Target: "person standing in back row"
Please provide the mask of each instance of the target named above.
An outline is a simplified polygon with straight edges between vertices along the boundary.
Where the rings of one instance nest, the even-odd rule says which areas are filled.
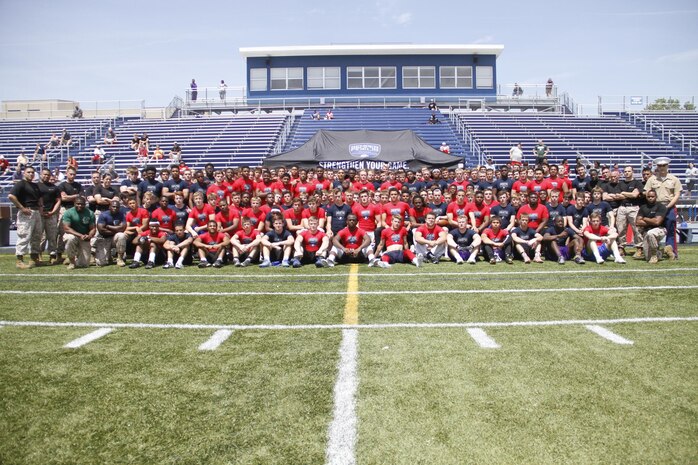
[[[191,102],[196,102],[198,95],[197,87],[198,87],[195,81],[195,79],[192,79],[190,86]]]
[[[27,269],[39,265],[39,256],[42,231],[42,220],[41,213],[43,204],[41,192],[37,184],[33,182],[35,171],[34,167],[25,167],[23,174],[23,179],[14,184],[8,198],[18,210],[16,223],[17,227],[17,240],[16,245],[17,269]],[[32,263],[25,263],[23,259],[28,250],[31,255]]]
[[[219,93],[220,99],[224,101],[226,98],[227,86],[223,79],[221,81],[219,87]]]

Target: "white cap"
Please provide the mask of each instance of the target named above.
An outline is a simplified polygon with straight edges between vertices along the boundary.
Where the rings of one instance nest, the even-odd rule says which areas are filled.
[[[657,165],[666,165],[670,164],[670,160],[671,161],[668,157],[659,157],[654,160],[654,163]]]

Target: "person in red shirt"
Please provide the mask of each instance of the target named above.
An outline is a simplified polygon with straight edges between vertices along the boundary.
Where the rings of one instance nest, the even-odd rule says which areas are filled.
[[[247,192],[251,194],[254,192],[254,181],[250,177],[250,171],[249,167],[242,167],[241,172],[241,177],[236,180],[233,184],[233,191],[242,193],[243,192]]]
[[[558,176],[559,172],[558,166],[553,164],[549,166],[549,177],[547,178],[548,184],[548,195],[550,198],[550,195],[553,190],[557,190],[565,194],[571,189],[567,182],[568,181]]]
[[[427,213],[426,218],[426,224],[419,226],[414,233],[413,239],[414,241],[414,249],[416,253],[423,256],[429,261],[434,264],[438,264],[441,258],[446,252],[447,234],[447,230],[436,224],[436,215],[433,213]]]
[[[373,258],[372,252],[375,248],[376,242],[376,232],[382,223],[381,216],[382,210],[380,205],[370,203],[369,192],[363,189],[360,194],[358,203],[354,203],[352,207],[352,212],[358,217],[358,227],[367,233],[371,239],[371,246],[369,252],[369,259]]]
[[[529,190],[533,192],[540,193],[542,190],[548,192],[550,188],[548,181],[544,176],[545,176],[544,170],[541,168],[536,168],[534,172],[534,177],[533,181],[529,182]]]
[[[197,247],[200,260],[198,267],[201,268],[211,267],[222,268],[227,249],[230,243],[230,239],[228,235],[218,230],[218,224],[214,219],[207,222],[207,230],[194,239],[194,246]]]
[[[204,204],[204,196],[203,192],[199,191],[192,195],[193,207],[189,214],[186,225],[186,229],[195,239],[199,234],[199,232],[206,230],[208,222],[212,220],[215,221],[215,210],[208,204]]]
[[[484,230],[481,239],[484,249],[486,258],[489,259],[490,264],[495,264],[505,259],[507,264],[513,264],[513,259],[511,245],[511,238],[507,230],[501,228],[501,221],[499,217],[492,217],[490,227]]]
[[[318,220],[318,226],[321,230],[325,231],[326,219],[326,214],[324,209],[319,206],[319,200],[317,196],[313,195],[308,198],[307,204],[307,208],[303,209],[302,214],[302,219],[301,224],[304,229],[309,229],[309,217],[316,217]]]
[[[583,231],[585,250],[583,255],[585,259],[595,259],[598,264],[604,264],[607,257],[613,255],[615,263],[623,264],[627,263],[620,254],[616,240],[619,234],[614,230],[602,225],[601,215],[596,212],[592,212],[589,216],[589,223]]]
[[[371,244],[371,239],[368,234],[357,226],[358,219],[356,214],[352,213],[347,215],[347,226],[338,232],[332,239],[333,245],[327,260],[328,266],[334,267],[336,259],[343,263],[363,263],[367,260],[368,253],[366,252]]]
[[[453,202],[449,203],[447,208],[446,213],[448,220],[448,226],[452,228],[458,226],[457,218],[464,215],[467,217],[466,209],[468,208],[468,205],[466,197],[466,190],[458,190],[455,195],[455,199]]]
[[[244,215],[241,220],[242,228],[231,237],[231,246],[233,258],[233,265],[237,267],[244,267],[248,266],[258,258],[262,235],[259,230],[255,229],[250,218]]]
[[[533,228],[540,235],[546,228],[549,215],[548,209],[543,205],[538,202],[539,198],[538,193],[532,191],[528,196],[528,203],[521,206],[517,212],[517,220],[520,218],[522,214],[527,214],[529,219],[529,227]]]
[[[416,255],[410,251],[407,245],[407,231],[403,225],[404,217],[396,215],[391,218],[391,226],[382,230],[379,244],[376,249],[376,255],[380,255],[381,259],[375,258],[369,262],[369,266],[378,266],[382,268],[388,268],[394,263],[411,263],[418,267],[422,265],[424,259],[422,255]]]
[[[399,189],[392,187],[388,190],[389,196],[389,202],[382,206],[382,219],[383,227],[385,228],[389,227],[388,219],[396,215],[400,216],[404,219],[409,218],[409,206],[407,203],[400,201]],[[409,224],[407,220],[404,224]]]
[[[272,184],[273,192],[276,193],[282,194],[285,192],[293,192],[293,186],[291,182],[291,175],[288,173],[283,173],[280,177],[278,181],[277,181]]]
[[[294,257],[291,263],[294,268],[298,268],[305,264],[315,263],[317,268],[329,266],[326,257],[329,247],[329,239],[325,233],[318,229],[319,222],[317,217],[311,216],[308,220],[308,228],[301,231],[297,234],[294,245]]]
[[[125,217],[127,226],[124,232],[129,238],[138,237],[142,233],[147,230],[150,219],[150,215],[147,210],[138,206],[137,198],[133,197],[130,197],[127,203],[130,210]]]
[[[465,210],[465,214],[469,217],[470,224],[475,229],[477,233],[481,234],[490,224],[490,209],[484,202],[484,191],[477,191],[474,195],[474,201],[468,204]]]
[[[286,223],[286,227],[291,233],[295,235],[300,230],[304,229],[302,224],[303,216],[303,207],[302,200],[297,197],[293,199],[292,208],[287,210],[283,213]]]
[[[262,172],[262,179],[255,184],[255,195],[260,196],[268,196],[274,193],[274,186],[275,182],[271,178],[270,172],[266,168]]]
[[[519,174],[519,179],[515,181],[512,187],[512,191],[520,195],[522,194],[527,195],[530,190],[529,181],[527,177],[527,173],[526,170],[521,170]]]
[[[145,267],[147,269],[151,269],[155,266],[156,254],[160,251],[166,240],[167,234],[163,231],[161,231],[159,223],[155,221],[150,221],[147,231],[141,232],[132,242],[136,247],[133,261],[129,268],[134,269],[142,266],[141,256],[145,251],[149,251],[148,261]]]
[[[240,213],[236,208],[229,206],[227,200],[223,199],[219,202],[220,211],[215,215],[215,219],[218,225],[218,230],[231,236],[239,229],[240,223]]]
[[[359,179],[352,184],[352,190],[359,192],[365,190],[371,191],[375,191],[375,187],[373,183],[368,180],[368,174],[366,170],[360,170],[359,173]]]
[[[395,188],[398,192],[402,189],[402,185],[396,178],[396,173],[392,170],[388,172],[388,177],[385,182],[381,184],[380,188],[381,192]]]
[[[241,215],[249,217],[251,221],[253,227],[261,232],[265,231],[265,221],[267,214],[261,207],[261,198],[255,195],[250,201],[250,207],[242,209]]]
[[[170,234],[174,232],[174,223],[176,219],[176,213],[169,205],[168,197],[162,196],[159,201],[160,205],[151,215],[151,219],[160,223],[160,230]]]
[[[299,197],[303,192],[309,196],[314,194],[315,190],[315,185],[308,180],[308,175],[307,170],[301,169],[299,172],[299,180],[295,183],[293,192],[295,197]]]
[[[218,202],[224,199],[229,200],[229,194],[227,186],[224,182],[224,173],[221,171],[216,171],[214,174],[215,183],[210,185],[205,192],[208,198],[211,194],[215,194]]]
[[[316,196],[317,195],[324,191],[329,191],[331,187],[331,183],[329,179],[325,178],[324,172],[324,168],[318,167],[315,171],[315,176],[312,182],[314,184]]]

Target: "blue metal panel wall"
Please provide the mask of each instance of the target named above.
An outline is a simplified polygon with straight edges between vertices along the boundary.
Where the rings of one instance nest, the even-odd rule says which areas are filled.
[[[450,95],[491,97],[496,95],[496,55],[369,55],[361,56],[351,55],[349,56],[312,56],[272,57],[251,57],[246,59],[248,97],[259,98],[311,97],[375,95],[387,96],[414,95],[446,96]],[[283,90],[249,92],[249,76],[251,68],[285,68],[288,67],[304,67],[304,85],[308,86],[306,67],[341,67],[341,89],[331,90],[297,90],[293,91]],[[476,89],[477,84],[474,67],[473,70],[473,89],[439,89],[439,66],[478,66],[493,66],[493,87],[489,89]],[[347,66],[393,66],[397,68],[397,89],[347,89]],[[402,66],[434,66],[436,70],[436,89],[402,89]],[[269,70],[267,76],[267,89],[271,88]]]

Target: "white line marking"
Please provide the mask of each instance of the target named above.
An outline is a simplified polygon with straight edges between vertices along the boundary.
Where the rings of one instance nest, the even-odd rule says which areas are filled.
[[[203,351],[212,351],[217,349],[224,341],[228,339],[233,332],[234,331],[226,329],[222,329],[215,332],[210,339],[203,343],[199,346],[198,350]]]
[[[556,275],[603,274],[646,273],[650,270],[653,274],[660,273],[667,273],[681,271],[698,271],[698,267],[680,267],[682,268],[642,269],[615,268],[605,269],[583,269],[552,271],[548,270],[514,271],[484,271],[480,273],[468,272],[431,272],[409,273],[390,272],[382,273],[358,273],[358,277],[385,278],[413,278],[417,277],[421,279],[426,276],[459,276],[465,279],[469,277],[479,279],[484,276],[495,275]],[[193,278],[210,279],[211,275],[207,274],[151,273],[144,274],[140,273],[129,274],[89,273],[84,274],[66,273],[40,273],[32,274],[10,273],[0,273],[0,277],[18,277],[25,281],[35,278],[58,277],[102,277],[132,279],[144,280],[149,278],[188,279]],[[226,274],[216,278],[254,279],[267,278],[274,279],[281,276],[297,278],[318,277],[347,277],[350,273],[305,273],[281,272],[283,273],[241,274]]]
[[[326,453],[326,465],[352,465],[356,463],[355,454],[355,446],[357,438],[356,395],[358,384],[357,368],[358,346],[358,333],[356,329],[343,329],[342,342],[339,351],[340,358],[338,366],[339,372],[334,389],[334,406],[333,419],[329,427],[328,434],[329,438]]]
[[[468,333],[475,341],[480,347],[485,348],[496,349],[501,347],[496,341],[489,336],[487,334],[483,329],[479,328],[467,328],[466,330]]]
[[[70,342],[63,347],[65,348],[78,348],[89,343],[94,341],[112,332],[114,328],[101,328],[83,336]]]
[[[606,287],[567,288],[515,289],[467,289],[463,290],[455,289],[427,290],[402,290],[358,291],[354,292],[340,291],[275,292],[250,291],[230,292],[185,292],[151,291],[89,291],[90,295],[179,296],[204,296],[208,297],[231,296],[304,296],[327,295],[417,295],[440,294],[501,294],[524,293],[550,293],[573,292],[624,291],[645,291],[698,289],[698,285],[668,285],[662,286],[655,285],[651,286],[628,286]],[[25,291],[15,290],[0,290],[0,294],[31,295],[84,295],[86,291],[51,291],[29,290]]]
[[[240,325],[145,323],[62,322],[14,321],[0,321],[0,325],[30,327],[107,327],[118,328],[151,329],[216,330],[222,329],[239,330],[327,330],[350,329],[412,329],[468,328],[479,327],[531,327],[600,324],[633,323],[686,322],[698,321],[698,316],[691,317],[645,317],[618,319],[579,320],[522,321],[506,322],[469,322],[447,323],[384,323],[351,325],[337,324],[274,325]]]
[[[603,327],[596,325],[586,325],[587,329],[595,333],[601,337],[617,344],[628,345],[632,345],[633,341],[624,338]]]

